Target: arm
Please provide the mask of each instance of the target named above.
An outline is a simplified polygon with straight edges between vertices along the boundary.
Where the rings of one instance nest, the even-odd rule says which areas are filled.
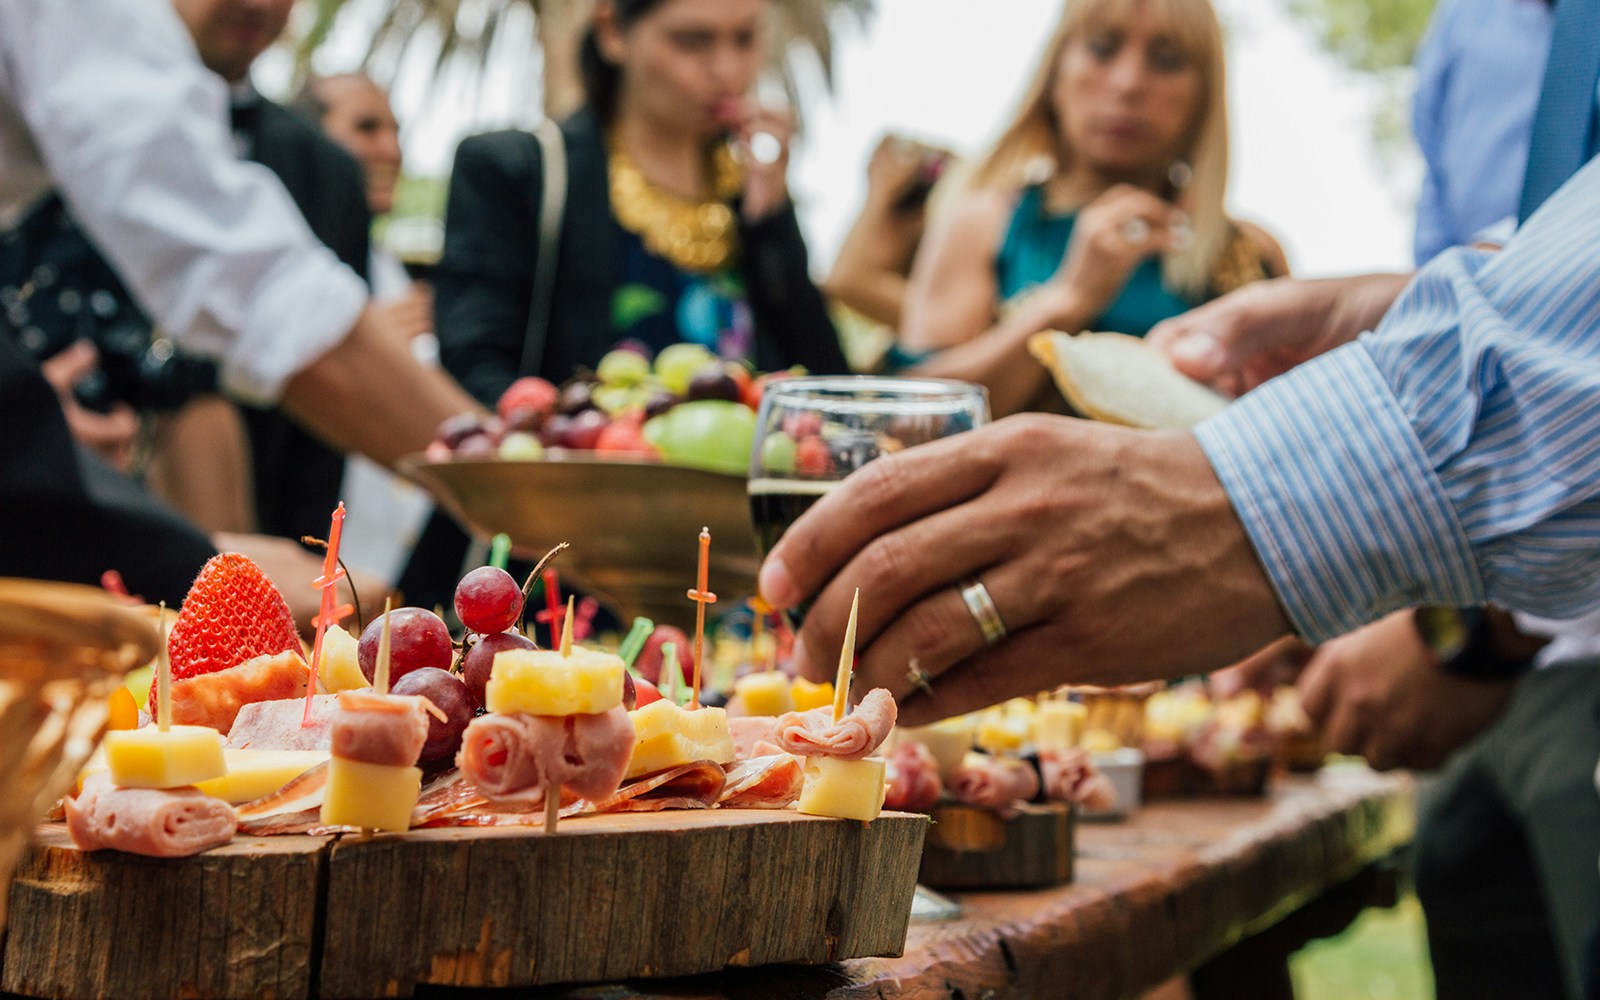
[[[511,133],[469,137],[458,146],[450,182],[443,253],[434,277],[436,332],[444,365],[479,402],[491,406],[519,374],[529,314],[537,245],[537,206],[531,205],[542,167],[533,141],[527,142],[527,161],[512,160]]]
[[[1570,617],[1600,599],[1600,549],[1593,526],[1600,514],[1600,457],[1589,444],[1600,431],[1600,339],[1592,326],[1600,308],[1600,168],[1600,162],[1581,170],[1498,254],[1464,251],[1446,254],[1421,272],[1376,331],[1251,393],[1196,431],[1299,633],[1315,640],[1330,638],[1395,608],[1422,602],[1461,607],[1488,602],[1558,618]]]
[[[946,220],[931,230],[913,266],[902,312],[901,345],[910,352],[935,351],[977,339],[994,324],[1000,292],[994,270],[994,260],[1012,200],[1002,192],[982,190],[966,194],[952,207]]]
[[[926,152],[888,135],[879,142],[868,168],[868,188],[865,204],[845,238],[823,287],[829,297],[894,330],[900,327],[910,267],[926,226],[926,202],[905,209],[900,203],[921,177]]]

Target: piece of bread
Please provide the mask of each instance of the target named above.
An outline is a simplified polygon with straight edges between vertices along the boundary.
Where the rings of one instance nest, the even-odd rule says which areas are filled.
[[[1063,395],[1080,413],[1097,420],[1143,429],[1186,429],[1224,409],[1228,398],[1178,372],[1164,356],[1137,338],[1123,334],[1086,332],[1073,336],[1055,330],[1035,334],[1029,341],[1030,352],[1048,368]]]

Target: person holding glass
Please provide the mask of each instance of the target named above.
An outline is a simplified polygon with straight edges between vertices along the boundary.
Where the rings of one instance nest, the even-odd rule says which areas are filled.
[[[1260,228],[1227,217],[1224,208],[1229,153],[1222,31],[1209,0],[1121,3],[1104,0],[1070,0],[1014,120],[975,168],[967,192],[930,236],[913,269],[899,347],[912,356],[933,354],[910,373],[969,380],[987,386],[995,417],[1030,409],[1060,407],[1045,372],[1027,354],[1027,339],[1039,330],[1107,330],[1142,336],[1155,324],[1254,280],[1288,273],[1287,261],[1277,242]]]

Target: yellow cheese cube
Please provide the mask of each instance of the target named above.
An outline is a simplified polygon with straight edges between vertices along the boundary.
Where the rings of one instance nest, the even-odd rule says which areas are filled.
[[[1087,715],[1086,707],[1080,703],[1051,700],[1040,704],[1033,718],[1032,732],[1035,748],[1041,750],[1057,750],[1070,748],[1077,744],[1081,736]]]
[[[878,757],[849,761],[821,757],[808,759],[805,768],[804,785],[797,804],[798,811],[809,815],[828,816],[869,822],[877,818],[882,808],[886,793],[886,762]]]
[[[320,817],[323,824],[402,832],[409,828],[411,815],[420,793],[422,770],[413,766],[373,764],[332,757]]]
[[[358,656],[359,643],[357,639],[341,627],[331,627],[326,631],[323,641],[322,658],[318,668],[318,690],[323,693],[336,693],[340,691],[370,687],[371,683],[361,671]]]
[[[197,787],[204,793],[234,804],[246,803],[276,791],[295,778],[329,759],[328,751],[228,748],[223,751],[228,770],[224,776],[197,783]]]
[[[486,707],[490,712],[506,714],[519,713],[547,716],[602,713],[620,704],[623,696],[623,677],[626,669],[621,659],[614,654],[573,646],[570,656],[564,657],[555,651],[531,650],[506,650],[496,655],[486,690]]]
[[[1029,729],[1026,723],[1006,718],[998,712],[987,713],[977,724],[974,741],[977,746],[991,753],[997,754],[1020,751],[1029,736]]]
[[[190,785],[226,774],[222,735],[208,726],[173,726],[163,733],[153,724],[140,729],[108,732],[103,741],[108,769],[112,782],[122,787],[164,789]]]
[[[723,764],[734,761],[734,751],[725,710],[718,708],[706,708],[690,711],[661,699],[628,713],[635,730],[635,743],[625,779],[655,772],[697,760],[708,760]]]
[[[748,674],[738,679],[735,684],[735,693],[739,698],[748,716],[777,716],[795,710],[796,706],[791,690],[790,680],[781,672],[773,671]]]
[[[1088,730],[1083,734],[1082,743],[1083,748],[1091,752],[1097,753],[1114,751],[1121,748],[1121,743],[1115,734],[1103,728],[1094,728]]]
[[[796,711],[806,711],[821,707],[831,707],[834,700],[834,684],[830,681],[817,684],[802,678],[796,678],[792,686],[791,693]]]
[[[970,717],[957,717],[922,727],[904,729],[904,737],[921,743],[935,759],[941,779],[947,781],[961,763],[964,756],[972,747],[975,721]]]

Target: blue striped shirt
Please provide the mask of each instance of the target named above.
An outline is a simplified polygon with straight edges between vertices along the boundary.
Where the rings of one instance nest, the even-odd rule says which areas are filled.
[[[1297,632],[1313,641],[1325,641],[1393,610],[1421,603],[1468,607],[1488,602],[1549,617],[1570,618],[1600,603],[1600,162],[1597,158],[1544,204],[1498,254],[1461,249],[1449,250],[1420,271],[1375,331],[1260,387],[1196,430]]]

